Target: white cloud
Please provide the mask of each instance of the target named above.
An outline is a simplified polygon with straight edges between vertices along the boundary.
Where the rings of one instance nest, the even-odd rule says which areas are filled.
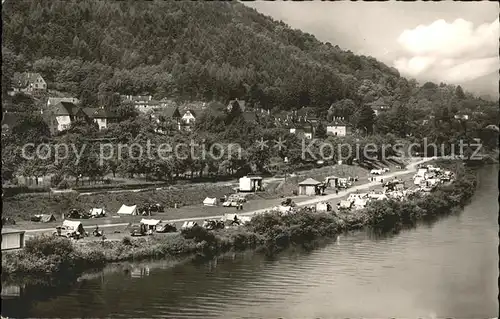
[[[433,80],[454,83],[471,80],[490,73],[499,68],[498,47],[500,33],[499,18],[491,23],[485,23],[475,28],[473,23],[459,18],[450,24],[443,20],[438,20],[429,25],[420,25],[413,29],[403,31],[399,36],[398,41],[405,53],[394,61],[394,65],[402,74]]]

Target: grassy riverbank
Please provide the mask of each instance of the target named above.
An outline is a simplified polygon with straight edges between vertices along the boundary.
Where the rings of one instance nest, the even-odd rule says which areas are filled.
[[[50,237],[41,237],[27,241],[26,248],[21,251],[4,254],[2,261],[2,276],[27,274],[40,275],[44,274],[60,276],[64,274],[77,273],[87,269],[99,268],[110,262],[155,258],[200,256],[208,257],[231,250],[263,249],[267,252],[275,252],[292,245],[309,246],[319,239],[338,236],[341,232],[367,227],[380,234],[396,232],[408,227],[413,227],[420,221],[431,221],[441,216],[449,214],[456,208],[464,206],[474,193],[476,184],[475,174],[461,167],[456,166],[457,178],[452,184],[440,187],[435,191],[427,195],[416,195],[402,202],[390,200],[371,202],[368,207],[362,210],[345,213],[312,213],[306,208],[299,210],[296,214],[284,215],[268,213],[256,216],[246,226],[211,232],[199,227],[180,233],[136,239],[125,238],[121,241],[109,242],[95,242],[83,244],[73,244],[69,240]]]

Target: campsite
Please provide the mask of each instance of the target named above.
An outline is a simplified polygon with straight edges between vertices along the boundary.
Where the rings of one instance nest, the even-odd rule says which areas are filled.
[[[323,175],[327,178],[316,175],[304,175],[295,179],[295,190],[291,189],[290,193],[299,194],[285,197],[281,196],[275,196],[267,199],[267,192],[239,193],[228,193],[224,196],[208,196],[197,204],[178,207],[163,207],[163,203],[154,201],[131,202],[124,197],[125,201],[114,211],[103,208],[109,206],[103,201],[101,208],[92,208],[88,210],[89,214],[100,218],[76,219],[69,219],[79,221],[90,233],[98,224],[106,240],[113,240],[120,239],[131,234],[130,229],[133,225],[140,225],[142,219],[164,221],[159,226],[149,225],[144,232],[151,232],[151,228],[159,230],[155,233],[168,235],[172,228],[180,230],[186,218],[202,225],[205,216],[216,216],[220,217],[226,214],[244,214],[252,211],[275,208],[283,212],[288,212],[293,209],[287,205],[283,205],[284,199],[289,199],[295,203],[305,202],[317,197],[335,195],[337,190],[341,192],[332,200],[313,205],[317,211],[332,211],[337,209],[341,200],[346,200],[348,196],[345,192],[354,193],[348,189],[367,183],[362,176],[340,177],[336,175]],[[27,230],[28,237],[44,233],[49,234],[53,232],[56,226],[60,225],[62,216],[54,215],[55,220],[50,217],[48,223],[33,222],[20,220],[14,227]],[[366,206],[368,199],[361,199],[351,204],[350,208],[358,209]],[[379,181],[369,187],[371,191],[380,192],[384,189],[383,183]],[[401,179],[405,181],[408,186],[412,186],[412,178],[410,173],[402,175]],[[83,240],[103,240],[102,237],[89,236]],[[314,185],[307,185],[303,187],[299,184],[303,181],[307,183],[312,180]],[[145,207],[149,208],[147,214],[143,213]],[[377,194],[370,197],[377,197]]]

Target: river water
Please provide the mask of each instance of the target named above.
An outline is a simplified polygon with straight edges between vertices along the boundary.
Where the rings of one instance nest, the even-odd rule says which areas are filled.
[[[251,253],[232,254],[201,264],[187,263],[172,267],[164,262],[134,265],[129,272],[119,271],[108,271],[63,287],[48,287],[32,286],[19,288],[18,297],[2,298],[2,314],[15,317],[81,317],[162,318],[375,318],[446,318],[489,318],[497,316],[498,276],[498,189],[497,184],[498,166],[490,166],[478,170],[479,183],[476,195],[460,215],[447,217],[431,225],[423,225],[390,238],[374,239],[362,232],[340,237],[337,241],[311,252],[287,251],[273,258]]]

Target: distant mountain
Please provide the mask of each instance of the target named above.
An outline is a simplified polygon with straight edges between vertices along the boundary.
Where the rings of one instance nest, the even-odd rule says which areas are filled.
[[[41,73],[50,88],[80,97],[84,105],[104,104],[114,100],[108,96],[116,92],[123,94],[152,94],[156,98],[166,97],[187,100],[218,100],[224,102],[236,98],[245,99],[249,106],[256,105],[269,109],[295,109],[311,105],[324,114],[332,103],[346,99],[352,100],[357,105],[383,99],[387,105],[406,101],[417,92],[415,83],[400,76],[398,71],[371,57],[356,55],[329,43],[322,43],[312,35],[293,29],[238,2],[138,1],[100,1],[96,0],[60,1],[7,1],[3,5],[2,77],[3,91],[7,89],[13,72],[33,71]]]
[[[483,98],[490,97],[490,99],[495,99],[495,100],[499,98],[499,88],[500,80],[498,71],[496,71],[470,81],[464,82],[462,85],[463,88],[467,90],[475,93]]]

